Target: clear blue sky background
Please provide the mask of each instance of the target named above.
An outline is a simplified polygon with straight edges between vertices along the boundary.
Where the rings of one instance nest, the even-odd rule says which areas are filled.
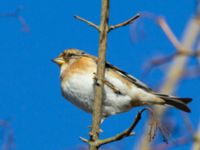
[[[85,50],[89,53],[96,55],[98,44],[98,32],[81,22],[74,19],[73,15],[79,15],[99,24],[100,1],[95,0],[61,0],[57,1],[53,0],[0,0],[0,12],[12,12],[19,6],[23,6],[23,10],[19,13],[25,18],[31,32],[21,32],[21,25],[16,18],[0,17],[0,106],[0,118],[9,121],[14,131],[15,150],[72,150],[83,143],[77,138],[80,136],[87,137],[88,131],[87,126],[91,124],[91,116],[75,107],[68,102],[61,96],[59,79],[59,68],[49,60],[53,58],[65,49],[73,47]],[[141,79],[142,67],[147,60],[156,55],[161,54],[169,54],[173,53],[174,48],[156,24],[149,20],[144,20],[141,25],[145,31],[145,38],[140,38],[134,43],[132,37],[133,33],[131,27],[125,27],[111,32],[109,36],[107,59],[113,64]],[[192,15],[195,9],[195,0],[181,0],[177,1],[171,0],[166,1],[164,0],[126,0],[111,0],[110,24],[115,24],[125,20],[139,12],[146,11],[152,12],[165,17],[175,33],[180,38],[188,20]],[[188,96],[194,98],[194,102],[190,104],[193,112],[189,115],[196,129],[199,119],[199,89],[200,81],[198,77],[193,79],[184,79],[176,90],[176,95],[181,96]],[[128,113],[112,117],[106,120],[102,127],[104,130],[103,137],[108,137],[128,127],[137,111],[137,109]],[[153,72],[147,77],[143,81],[154,88],[162,83],[164,73],[158,70]],[[144,119],[137,128],[137,136],[130,138],[118,143],[114,144],[125,149],[129,149],[133,148],[134,141],[138,140],[141,134],[140,130],[144,123]],[[179,111],[173,111],[174,120],[182,122]],[[186,145],[180,150],[187,150],[190,145]]]

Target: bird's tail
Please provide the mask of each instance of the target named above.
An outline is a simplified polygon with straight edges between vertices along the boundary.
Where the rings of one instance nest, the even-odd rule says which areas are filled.
[[[187,112],[191,112],[190,108],[187,106],[188,103],[192,101],[192,99],[190,98],[180,98],[166,95],[160,94],[155,94],[165,101],[165,104],[167,104],[175,107],[183,111]]]

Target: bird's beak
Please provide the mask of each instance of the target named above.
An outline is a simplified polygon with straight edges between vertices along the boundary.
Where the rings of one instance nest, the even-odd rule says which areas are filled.
[[[52,63],[53,62],[61,66],[61,65],[65,63],[64,59],[60,57],[56,57],[58,58],[52,59]]]

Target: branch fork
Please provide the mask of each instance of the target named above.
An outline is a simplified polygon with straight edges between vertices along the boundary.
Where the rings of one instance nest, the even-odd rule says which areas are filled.
[[[109,26],[107,30],[107,32],[109,32],[117,28],[123,27],[128,25],[130,24],[140,17],[140,14],[139,13],[135,15],[129,19],[121,23],[114,25]],[[84,18],[77,15],[75,15],[74,18],[85,23],[94,28],[98,31],[100,32],[100,28],[99,25],[96,24]]]
[[[155,136],[156,129],[159,128],[163,136],[163,140],[167,143],[167,139],[164,133],[161,128],[158,124],[158,122],[154,113],[152,109],[150,108],[145,108],[141,110],[137,113],[137,114],[130,127],[125,130],[122,132],[112,137],[108,138],[102,140],[98,139],[94,141],[85,139],[85,138],[80,137],[80,141],[81,140],[84,142],[90,144],[88,145],[93,145],[97,147],[99,147],[106,144],[118,141],[127,137],[133,136],[136,134],[133,131],[141,119],[144,111],[148,111],[150,114],[151,121],[149,125],[150,125],[149,136],[149,140],[151,141]]]
[[[176,58],[180,56],[182,56],[186,58],[192,57],[199,58],[200,54],[200,50],[195,50],[193,51],[192,49],[185,46],[184,43],[181,43],[176,36],[170,27],[167,22],[163,17],[154,15],[155,14],[149,13],[142,13],[142,16],[152,19],[158,24],[165,34],[166,36],[172,44],[176,49],[176,50],[173,54],[163,57],[158,57],[154,58],[147,62],[144,68],[144,72],[142,75],[143,77],[149,74],[151,70],[157,66],[159,66],[169,62]],[[183,76],[190,76],[199,75],[199,66],[197,66],[196,69],[190,70],[184,70]]]
[[[92,124],[92,128],[90,132],[91,133],[90,138],[90,140],[85,139],[81,137],[80,139],[85,142],[89,143],[90,150],[96,150],[102,145],[119,140],[125,137],[133,135],[132,131],[140,119],[141,118],[141,114],[139,112],[139,114],[136,118],[138,117],[138,121],[136,119],[136,124],[133,124],[131,128],[127,130],[122,133],[110,138],[102,140],[99,139],[99,128],[102,117],[102,110],[104,90],[104,82],[105,70],[106,56],[107,40],[109,31],[110,31],[117,28],[125,26],[131,23],[139,17],[139,13],[126,21],[119,24],[110,26],[108,25],[109,17],[109,10],[110,0],[102,0],[101,13],[101,18],[100,25],[98,25],[79,16],[74,16],[76,20],[77,19],[96,29],[99,33],[99,37],[98,58],[97,64],[96,79],[96,83],[98,83],[94,85],[95,93],[95,97],[93,105]]]

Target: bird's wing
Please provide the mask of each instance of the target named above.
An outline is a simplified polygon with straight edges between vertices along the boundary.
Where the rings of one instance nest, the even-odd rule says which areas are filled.
[[[121,70],[115,66],[111,65],[113,64],[107,63],[106,64],[106,68],[114,69],[116,72],[117,73],[128,80],[132,83],[139,88],[140,88],[148,92],[152,92],[154,91],[142,82],[134,77]]]
[[[139,88],[140,88],[148,92],[152,92],[154,91],[145,84],[139,80],[125,72],[115,66],[114,66],[111,64],[107,62],[106,63],[106,68],[108,69],[112,69],[116,71],[116,73],[117,73],[121,76],[128,80],[132,83]],[[93,55],[83,54],[85,55],[81,55],[85,57],[89,57],[96,61],[97,64],[97,57],[91,56]]]

